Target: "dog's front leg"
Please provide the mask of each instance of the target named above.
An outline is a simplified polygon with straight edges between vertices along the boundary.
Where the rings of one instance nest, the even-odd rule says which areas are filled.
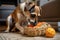
[[[17,23],[15,25],[18,30],[19,30],[21,34],[24,34],[24,28],[21,26],[20,25],[17,21]]]
[[[7,30],[6,28],[5,32],[9,32],[10,28],[10,27],[12,24],[12,16],[10,16],[12,15],[8,16],[7,21]]]

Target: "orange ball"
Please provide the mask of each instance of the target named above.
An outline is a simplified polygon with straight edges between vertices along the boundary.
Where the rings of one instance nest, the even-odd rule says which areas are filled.
[[[56,33],[56,31],[52,28],[47,28],[45,34],[46,32],[46,37],[54,37],[54,36]]]

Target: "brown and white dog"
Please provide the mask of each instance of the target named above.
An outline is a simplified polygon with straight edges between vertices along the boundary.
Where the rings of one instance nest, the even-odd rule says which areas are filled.
[[[17,7],[12,14],[9,15],[7,19],[7,28],[5,32],[9,32],[10,28],[11,25],[14,25],[15,28],[17,28],[20,32],[23,33],[24,30],[23,27],[26,26],[29,24],[29,21],[34,22],[36,21],[36,16],[40,16],[40,11],[41,10],[39,6],[35,5],[35,3],[32,2],[26,3],[26,2],[22,3],[16,7]],[[15,24],[15,25],[14,24]]]

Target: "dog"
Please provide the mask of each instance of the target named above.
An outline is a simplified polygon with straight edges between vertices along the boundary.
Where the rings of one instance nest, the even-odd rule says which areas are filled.
[[[38,5],[33,2],[30,2],[28,6],[30,6],[26,8],[29,10],[30,14],[30,23],[31,21],[34,26],[38,23],[38,16],[41,16],[40,11],[41,11],[41,7],[37,6]],[[34,23],[35,23],[35,24],[34,25]]]
[[[8,31],[12,28],[10,27],[13,27],[13,26],[10,25],[14,25],[14,28],[14,29],[17,28],[23,35],[24,30],[23,26],[26,26],[30,24],[30,22],[33,22],[33,24],[36,20],[37,16],[40,16],[40,9],[41,11],[40,7],[35,4],[36,3],[31,2],[27,3],[26,2],[19,4],[16,8],[13,13],[10,14],[7,18],[7,27],[5,31],[6,32],[10,32]],[[24,24],[26,25],[23,25]]]

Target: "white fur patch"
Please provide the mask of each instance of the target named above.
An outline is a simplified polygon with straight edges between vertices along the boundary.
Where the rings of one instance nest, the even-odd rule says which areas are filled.
[[[11,22],[12,18],[12,16],[10,16],[12,15],[8,16],[7,20],[8,24],[8,26],[5,32],[9,32],[10,28],[10,24],[12,24],[12,20]]]
[[[22,3],[21,2],[20,7],[23,12],[26,4],[25,2],[24,2],[25,3]]]
[[[7,19],[9,22],[12,17],[11,14],[10,17],[9,15]]]
[[[36,14],[38,13],[33,12],[33,13],[30,14],[35,14],[36,15],[37,14],[39,16],[41,16],[40,13]]]
[[[29,21],[34,22],[36,21],[31,19],[31,20]]]
[[[30,14],[37,14],[34,12],[32,13]]]
[[[24,11],[26,4],[26,2],[22,3],[20,5],[21,10],[22,10],[24,15],[26,16],[25,12]]]
[[[41,16],[39,12],[38,15],[39,16]]]

